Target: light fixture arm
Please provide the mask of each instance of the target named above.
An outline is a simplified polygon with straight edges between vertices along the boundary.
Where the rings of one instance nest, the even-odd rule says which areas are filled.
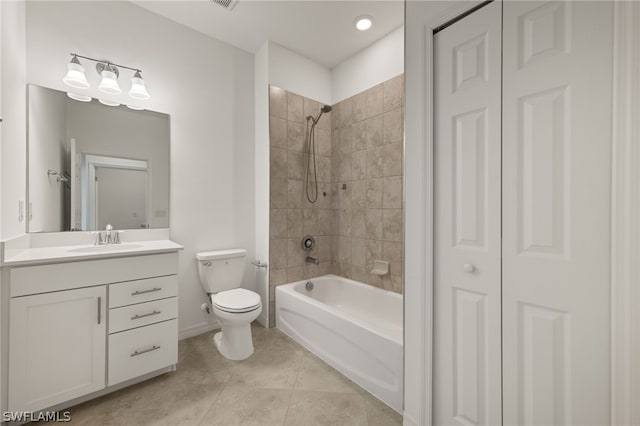
[[[71,56],[88,60],[98,63],[106,64],[108,66],[112,66],[126,69],[140,73],[143,71],[139,68],[135,68],[122,65],[114,63],[114,62],[103,60],[98,59],[81,55],[74,53],[70,53]]]

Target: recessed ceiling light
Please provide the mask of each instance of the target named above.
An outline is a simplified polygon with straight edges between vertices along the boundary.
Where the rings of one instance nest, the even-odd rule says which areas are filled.
[[[358,17],[357,17],[354,22],[355,27],[360,31],[364,31],[368,30],[372,27],[373,23],[373,19],[371,16],[367,15],[362,15]]]

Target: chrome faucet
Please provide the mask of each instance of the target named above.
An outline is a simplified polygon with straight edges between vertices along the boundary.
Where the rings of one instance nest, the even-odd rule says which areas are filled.
[[[113,239],[112,238],[113,227],[111,224],[107,224],[105,230],[105,243],[107,244],[111,244]]]
[[[312,263],[316,265],[319,265],[320,263],[320,261],[316,258],[309,256],[306,257],[306,262],[308,263]]]
[[[104,233],[104,239],[102,236],[102,232],[98,231],[96,233],[96,239],[94,245],[100,245],[119,244],[121,243],[120,238],[120,231],[114,231],[112,224],[107,224]]]

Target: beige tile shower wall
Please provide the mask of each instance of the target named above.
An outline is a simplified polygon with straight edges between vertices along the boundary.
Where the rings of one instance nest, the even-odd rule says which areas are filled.
[[[310,115],[316,116],[320,110],[321,104],[315,101],[270,85],[270,289],[270,325],[274,326],[275,302],[275,286],[286,283],[327,274],[331,272],[331,237],[336,226],[336,212],[331,193],[331,148],[331,113],[323,115],[315,130],[316,156],[318,187],[318,201],[312,205],[305,196],[304,179],[309,149],[306,135],[308,130],[306,117]],[[318,266],[305,262],[306,254],[301,247],[302,237],[307,234],[314,236],[316,240],[316,248],[309,254],[321,260]]]
[[[334,105],[331,113],[323,115],[316,128],[316,158],[319,194],[317,204],[306,200],[304,178],[309,149],[306,135],[308,131],[306,117],[319,113],[321,103],[270,85],[270,296],[270,326],[275,325],[275,286],[332,273],[393,291],[402,293],[403,203],[403,89],[404,79],[401,75]],[[318,266],[305,262],[306,253],[301,249],[301,239],[306,233],[316,238],[316,249],[309,254],[321,260]],[[382,277],[370,273],[375,259],[390,262],[390,274]]]
[[[397,292],[402,293],[403,235],[403,109],[404,77],[400,75],[343,101],[334,106],[332,118],[332,181],[337,191],[337,226],[333,234],[333,273],[352,279]],[[370,273],[375,259],[390,262],[390,274],[382,277]]]

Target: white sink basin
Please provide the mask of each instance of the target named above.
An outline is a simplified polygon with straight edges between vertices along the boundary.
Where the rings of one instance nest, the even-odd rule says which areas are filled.
[[[76,248],[68,250],[68,252],[77,253],[96,253],[115,252],[131,250],[144,247],[143,245],[137,244],[111,244],[107,245],[84,247]]]

